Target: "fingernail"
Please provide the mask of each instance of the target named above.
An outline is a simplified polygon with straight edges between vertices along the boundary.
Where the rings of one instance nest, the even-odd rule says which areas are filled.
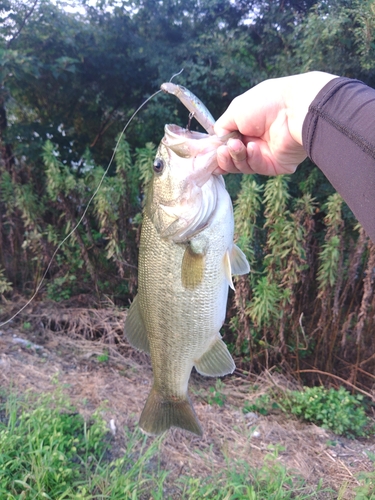
[[[241,144],[239,144],[237,139],[234,139],[232,138],[228,140],[227,144],[228,148],[235,152],[237,151],[241,148]]]

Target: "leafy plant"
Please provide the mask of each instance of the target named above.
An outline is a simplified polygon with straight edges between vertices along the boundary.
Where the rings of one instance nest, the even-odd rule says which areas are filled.
[[[4,294],[4,293],[12,291],[12,287],[13,288],[11,283],[7,281],[6,277],[4,275],[4,269],[1,269],[0,267],[0,294]]]
[[[219,477],[213,476],[204,479],[198,478],[180,478],[179,482],[183,487],[181,499],[197,500],[204,498],[223,500],[229,499],[238,500],[246,499],[251,500],[264,499],[271,500],[285,500],[295,498],[303,500],[319,498],[318,494],[323,492],[330,493],[323,489],[320,480],[312,492],[303,479],[297,476],[291,476],[286,469],[278,460],[278,449],[269,452],[265,457],[264,461],[260,467],[256,469],[251,467],[244,461],[236,461],[235,466],[231,462]]]
[[[107,352],[105,352],[97,356],[97,361],[100,363],[104,363],[108,362],[109,358],[109,353]]]
[[[86,460],[92,454],[100,456],[105,448],[105,436],[107,432],[105,422],[95,415],[90,423],[85,422],[82,416],[73,409],[57,392],[54,396],[41,397],[38,401],[34,401],[31,395],[23,402],[13,400],[12,406],[7,404],[6,409],[8,420],[6,425],[0,423],[0,492],[7,499],[15,498],[15,495],[27,494],[27,498],[45,497],[52,494],[56,497],[60,495],[66,495],[73,492],[73,484],[81,475],[81,463]]]
[[[243,409],[244,413],[254,412],[258,413],[262,415],[268,415],[270,411],[275,410],[280,408],[277,402],[273,400],[270,394],[266,393],[256,398],[254,402],[245,401]]]
[[[224,383],[218,378],[215,383],[215,387],[210,387],[209,389],[209,393],[207,399],[208,404],[212,405],[215,404],[221,407],[224,406],[226,400],[226,396],[223,392]]]
[[[359,395],[351,395],[345,388],[341,387],[337,390],[318,386],[310,388],[306,387],[303,391],[291,391],[287,393],[284,403],[291,413],[302,419],[316,424],[330,430],[339,435],[344,435],[350,437],[361,436],[365,436],[368,432],[369,419],[366,415],[363,405],[363,396]]]

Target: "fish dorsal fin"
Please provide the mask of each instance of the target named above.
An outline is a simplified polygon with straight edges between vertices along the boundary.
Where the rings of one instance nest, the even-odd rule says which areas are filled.
[[[135,348],[150,354],[150,348],[147,333],[141,313],[140,308],[138,294],[134,299],[129,309],[126,319],[125,323],[124,332],[130,344]]]
[[[235,370],[235,364],[225,344],[219,335],[217,336],[211,346],[203,355],[199,360],[195,362],[195,367],[198,372],[203,375],[216,377],[217,376],[222,376],[231,373]]]
[[[233,244],[231,248],[226,251],[224,258],[224,264],[225,274],[229,285],[234,291],[234,287],[232,279],[232,275],[241,275],[249,273],[250,267],[245,255],[242,251],[237,245]]]
[[[181,274],[181,278],[182,284],[186,289],[193,290],[202,283],[205,267],[205,253],[195,253],[192,249],[190,245],[188,245],[185,250],[184,255],[182,261]]]

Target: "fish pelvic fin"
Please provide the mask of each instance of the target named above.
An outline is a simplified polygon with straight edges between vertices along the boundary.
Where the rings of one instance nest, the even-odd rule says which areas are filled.
[[[142,431],[149,435],[159,435],[173,426],[189,431],[202,437],[203,432],[197,417],[189,399],[166,399],[153,387],[151,390],[140,418],[139,425]]]
[[[225,344],[219,336],[218,336],[210,347],[199,360],[195,362],[195,367],[198,372],[203,375],[212,377],[221,376],[232,373],[235,369],[235,364]]]
[[[129,309],[125,322],[124,332],[130,344],[135,348],[150,354],[150,348],[147,333],[141,313],[138,295],[134,299]]]

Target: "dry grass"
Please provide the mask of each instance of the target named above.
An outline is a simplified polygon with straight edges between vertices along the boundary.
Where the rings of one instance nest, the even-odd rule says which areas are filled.
[[[125,452],[124,427],[134,429],[150,388],[152,374],[148,357],[133,350],[122,336],[122,326],[126,313],[112,309],[60,308],[50,305],[43,306],[39,304],[22,316],[23,325],[28,321],[27,329],[6,326],[0,333],[0,385],[14,388],[21,392],[31,389],[36,392],[44,393],[55,390],[57,379],[78,409],[87,417],[99,407],[105,407],[104,415],[107,421],[114,420],[117,430],[114,456]],[[162,443],[161,458],[163,466],[171,470],[171,479],[185,473],[198,477],[220,471],[228,461],[241,459],[256,468],[272,449],[279,449],[279,460],[289,469],[295,470],[314,486],[322,477],[326,486],[338,490],[347,482],[347,498],[351,498],[349,489],[358,484],[356,477],[359,472],[372,470],[373,466],[365,452],[375,453],[375,440],[357,440],[339,439],[331,433],[313,425],[307,425],[279,414],[247,418],[242,411],[245,401],[251,402],[272,388],[279,391],[298,387],[297,383],[279,375],[268,372],[250,380],[239,376],[227,377],[220,390],[225,397],[224,407],[207,403],[209,387],[214,385],[216,381],[193,374],[190,385],[194,406],[204,429],[204,436],[199,438],[177,429],[171,430]],[[105,363],[98,361],[103,353],[108,353],[109,359]],[[21,342],[20,338],[29,341],[28,345]]]

